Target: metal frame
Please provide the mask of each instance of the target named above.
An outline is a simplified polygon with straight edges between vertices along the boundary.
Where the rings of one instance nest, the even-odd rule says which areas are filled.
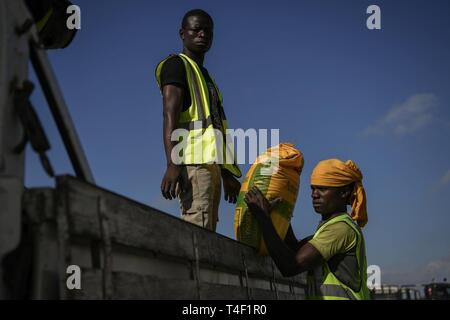
[[[36,73],[49,106],[70,159],[76,176],[85,181],[91,183],[95,183],[94,179],[78,136],[66,104],[52,69],[45,50],[40,48],[34,43],[30,43],[30,58],[34,69]]]

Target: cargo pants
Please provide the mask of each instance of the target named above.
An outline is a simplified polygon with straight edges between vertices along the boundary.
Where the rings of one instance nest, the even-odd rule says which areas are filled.
[[[218,219],[218,212],[221,194],[221,169],[219,165],[215,164],[203,164],[199,165],[185,165],[182,170],[180,180],[180,186],[181,188],[179,196],[180,200],[181,218],[186,221],[213,231],[216,230]]]

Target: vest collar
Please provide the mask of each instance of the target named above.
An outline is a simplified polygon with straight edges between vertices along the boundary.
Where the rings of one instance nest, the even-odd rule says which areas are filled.
[[[317,229],[319,229],[321,227],[325,224],[332,221],[333,220],[342,217],[340,216],[347,215],[348,217],[348,213],[347,212],[343,212],[339,214],[338,215],[333,217],[334,218],[329,218],[326,220],[322,220],[320,221],[318,226]]]

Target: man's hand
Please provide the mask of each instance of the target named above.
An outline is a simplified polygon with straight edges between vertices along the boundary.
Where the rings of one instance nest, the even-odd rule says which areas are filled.
[[[170,163],[167,168],[164,176],[161,183],[161,191],[164,198],[167,199],[171,200],[176,198],[180,192],[180,188],[177,188],[177,186],[179,179],[182,167],[177,165],[171,164]]]
[[[227,170],[222,168],[221,173],[222,177],[225,196],[225,200],[233,204],[237,202],[237,198],[240,191],[241,185],[239,181]]]
[[[260,216],[264,216],[269,217],[271,211],[274,207],[276,205],[282,201],[282,198],[277,198],[271,201],[267,200],[260,190],[254,185],[247,193],[245,196],[245,201],[251,213],[257,217]]]

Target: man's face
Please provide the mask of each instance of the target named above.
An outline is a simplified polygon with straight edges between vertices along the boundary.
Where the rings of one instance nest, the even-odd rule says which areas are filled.
[[[346,196],[343,192],[343,189],[338,187],[327,187],[321,186],[311,185],[312,195],[312,203],[315,211],[320,214],[331,214],[336,213],[343,210],[346,206]]]
[[[185,48],[192,52],[197,53],[206,53],[210,48],[212,44],[213,36],[213,27],[210,20],[205,17],[201,15],[196,16],[192,16],[188,17],[185,27],[180,30],[180,35],[183,42]]]

